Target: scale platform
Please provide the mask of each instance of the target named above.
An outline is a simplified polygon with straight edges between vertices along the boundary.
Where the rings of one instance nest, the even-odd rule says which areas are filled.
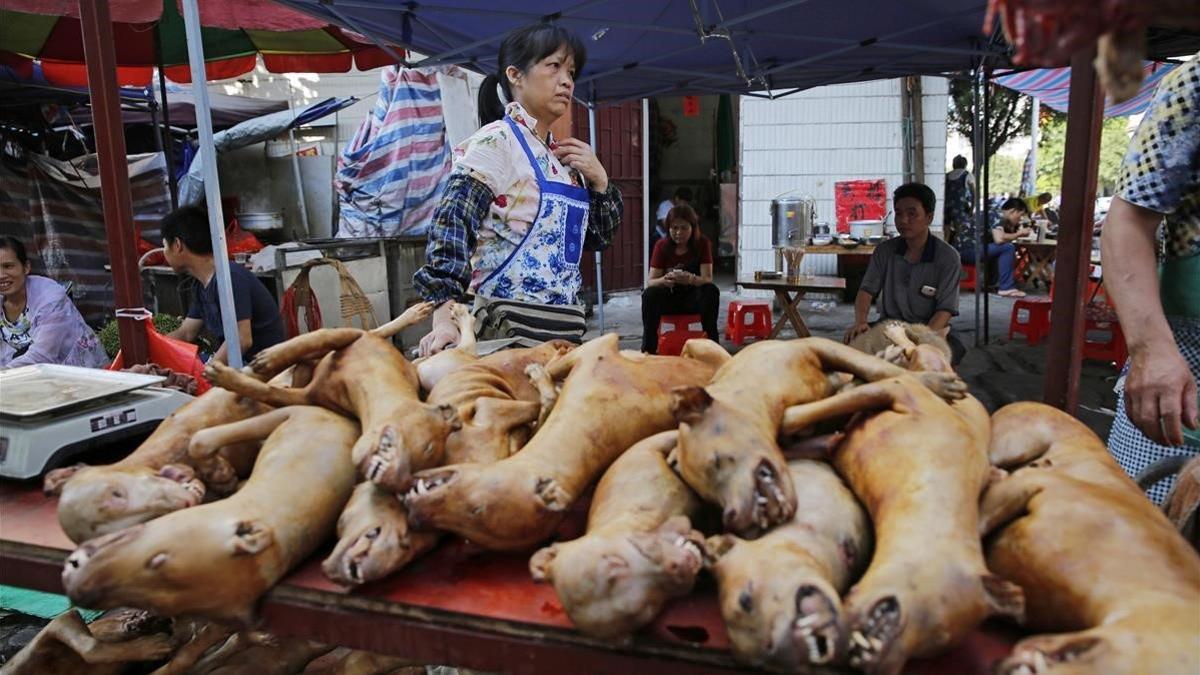
[[[195,397],[175,390],[152,386],[162,382],[165,377],[47,364],[37,364],[0,372],[0,476],[17,479],[30,479],[80,459],[83,454],[126,439],[150,433],[163,419]]]

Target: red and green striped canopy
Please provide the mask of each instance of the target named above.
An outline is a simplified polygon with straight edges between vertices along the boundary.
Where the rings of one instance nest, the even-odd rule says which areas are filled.
[[[235,77],[254,70],[259,54],[269,72],[348,72],[352,66],[364,70],[395,63],[395,59],[363,37],[281,7],[254,0],[201,0],[202,33],[208,79],[213,80]],[[0,0],[0,64],[29,69],[33,59],[39,59],[47,81],[66,86],[87,86],[81,23],[77,17],[14,10],[61,11],[65,14],[72,3],[62,7],[56,0]],[[120,85],[142,86],[150,83],[154,67],[161,62],[168,78],[181,83],[190,82],[183,20],[174,0],[164,0],[160,17],[150,23],[124,23],[119,18],[147,18],[143,2],[140,16],[114,10],[113,35]],[[237,21],[236,25],[271,26],[267,29],[215,27]]]

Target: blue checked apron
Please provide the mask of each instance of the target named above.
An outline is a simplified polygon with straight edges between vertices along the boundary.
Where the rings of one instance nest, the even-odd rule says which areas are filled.
[[[494,312],[480,325],[482,337],[512,337],[511,333],[542,340],[563,337],[578,342],[586,330],[586,321],[582,308],[573,307],[582,282],[580,264],[589,212],[589,192],[587,188],[547,179],[528,144],[524,133],[511,117],[505,117],[506,122],[519,142],[535,173],[540,193],[537,216],[520,243],[502,264],[490,273],[477,287],[476,314],[489,305],[505,308],[501,314]]]
[[[1169,261],[1163,266],[1161,284],[1163,306],[1180,352],[1189,365],[1193,377],[1200,378],[1200,255]],[[1109,435],[1108,446],[1117,461],[1131,476],[1135,476],[1159,460],[1176,455],[1194,455],[1200,452],[1200,433],[1184,428],[1186,445],[1178,447],[1159,445],[1148,438],[1133,424],[1128,415],[1124,393],[1124,384],[1130,366],[1126,363],[1117,384],[1117,413]],[[1175,481],[1173,475],[1148,488],[1147,495],[1157,504],[1162,504]]]

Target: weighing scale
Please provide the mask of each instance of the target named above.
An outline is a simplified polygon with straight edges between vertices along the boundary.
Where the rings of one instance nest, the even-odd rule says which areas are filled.
[[[165,417],[195,398],[176,390],[157,387],[166,377],[50,364],[37,364],[0,371],[0,476],[18,479],[34,478],[49,470],[66,465],[88,451],[122,440],[152,432]]]

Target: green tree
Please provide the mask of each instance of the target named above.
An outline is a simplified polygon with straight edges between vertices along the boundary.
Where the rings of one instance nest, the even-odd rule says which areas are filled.
[[[1066,128],[1066,115],[1054,111],[1042,118],[1038,151],[1037,191],[1059,194],[1062,188],[1062,175],[1065,152]],[[1115,191],[1120,168],[1129,142],[1128,118],[1116,117],[1103,120],[1101,131],[1097,189],[1098,194],[1110,194]]]
[[[1012,195],[1018,195],[1020,191],[1021,176],[1024,164],[1023,158],[1006,155],[994,155],[991,159],[989,165],[989,193],[996,194],[1007,192]]]
[[[1021,136],[1028,136],[1030,132],[1031,103],[1029,97],[989,82],[990,92],[989,114],[985,126],[988,160],[1007,142]],[[972,113],[972,83],[970,79],[950,79],[951,106],[948,116],[951,129],[961,134],[969,140],[974,140],[974,117]]]

